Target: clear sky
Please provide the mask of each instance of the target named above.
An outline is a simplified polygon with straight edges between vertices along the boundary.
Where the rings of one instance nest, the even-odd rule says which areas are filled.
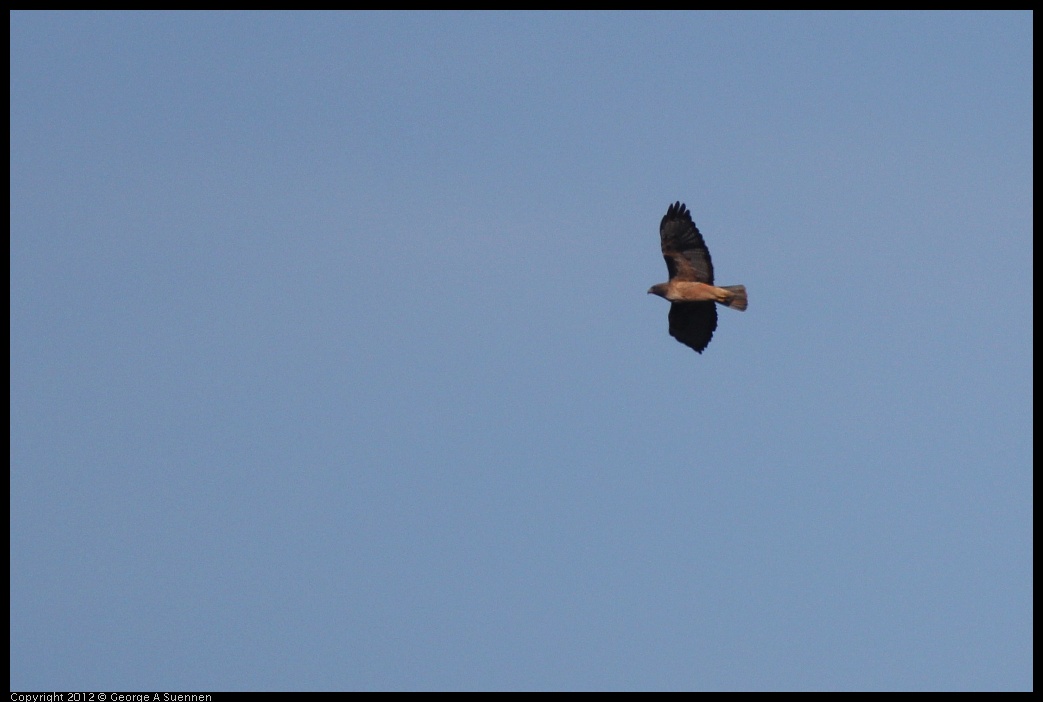
[[[1032,15],[1028,13],[17,13],[11,14],[11,688],[16,690],[1027,690],[1032,688]],[[719,283],[748,286],[749,311],[722,310],[714,341],[701,356],[667,336],[667,302],[645,291],[666,278],[657,225],[672,201],[686,201],[711,250]]]

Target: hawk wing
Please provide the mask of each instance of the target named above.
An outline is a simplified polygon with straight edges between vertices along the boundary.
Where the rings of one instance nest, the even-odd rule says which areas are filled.
[[[711,258],[702,236],[693,222],[690,212],[682,202],[676,202],[670,205],[666,214],[660,222],[661,247],[671,280],[691,281],[712,284],[714,278]],[[711,326],[710,333],[714,330]]]
[[[676,340],[700,353],[707,347],[717,326],[717,311],[715,302],[682,302],[671,304],[669,315],[669,332]]]

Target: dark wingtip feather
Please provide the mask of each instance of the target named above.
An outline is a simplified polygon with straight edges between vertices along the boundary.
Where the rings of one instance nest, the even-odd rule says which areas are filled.
[[[692,222],[691,215],[685,204],[680,201],[676,202],[668,206],[667,214],[662,218],[660,227],[661,231],[667,222],[675,220],[687,221]]]

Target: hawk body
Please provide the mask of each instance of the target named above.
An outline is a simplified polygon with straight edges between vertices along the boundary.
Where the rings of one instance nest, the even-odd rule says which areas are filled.
[[[714,275],[712,261],[704,240],[685,205],[679,201],[669,206],[660,226],[661,248],[668,270],[669,281],[652,286],[648,291],[672,302],[669,314],[669,333],[680,342],[700,353],[707,347],[717,326],[716,304],[722,304],[734,309],[745,310],[747,306],[746,290],[742,285],[718,287],[714,285]]]

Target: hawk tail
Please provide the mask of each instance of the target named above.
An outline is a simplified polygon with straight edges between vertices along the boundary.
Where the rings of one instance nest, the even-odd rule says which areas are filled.
[[[727,307],[738,310],[743,311],[747,309],[747,295],[745,285],[736,285],[734,286],[721,286],[723,290],[729,291],[730,295],[728,299],[722,301]]]

